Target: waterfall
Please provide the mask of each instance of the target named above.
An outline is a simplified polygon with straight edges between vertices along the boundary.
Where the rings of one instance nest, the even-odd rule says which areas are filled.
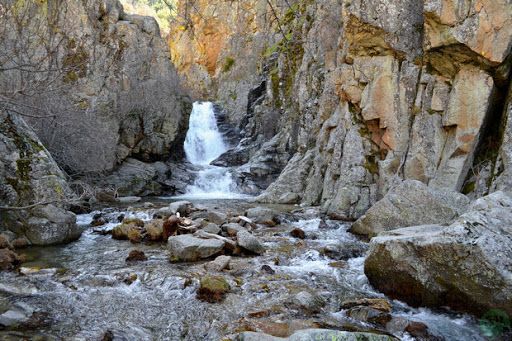
[[[184,196],[188,197],[207,198],[232,198],[243,197],[236,192],[236,185],[233,180],[229,169],[210,165],[211,162],[229,149],[224,141],[223,137],[218,128],[214,112],[213,104],[210,102],[194,102],[192,111],[189,122],[189,128],[186,137],[184,147],[187,159],[191,163],[200,167],[193,185],[187,186],[187,192]]]

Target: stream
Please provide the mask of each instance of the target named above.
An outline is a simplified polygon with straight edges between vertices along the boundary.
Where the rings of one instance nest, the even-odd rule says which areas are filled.
[[[149,221],[157,209],[167,205],[176,198],[154,198],[131,207],[107,208],[77,217],[77,222],[85,231],[78,241],[62,246],[28,248],[19,251],[26,259],[18,272],[0,272],[0,324],[15,320],[19,326],[0,330],[0,338],[4,340],[34,339],[43,340],[203,340],[233,339],[239,332],[246,330],[262,330],[279,334],[284,327],[288,331],[313,327],[347,330],[375,331],[376,326],[350,318],[341,306],[344,301],[362,298],[385,298],[372,288],[364,274],[363,266],[368,244],[347,232],[350,224],[338,221],[323,220],[318,208],[300,208],[295,206],[265,205],[279,212],[280,223],[274,227],[259,226],[252,232],[264,245],[267,251],[261,256],[233,257],[229,269],[221,272],[232,288],[223,302],[211,304],[195,299],[200,279],[208,272],[203,265],[210,260],[191,263],[171,263],[166,243],[144,243],[135,245],[127,241],[114,240],[107,232],[117,225],[121,216]],[[237,191],[228,169],[210,166],[210,162],[227,150],[217,129],[211,103],[195,103],[185,144],[188,161],[201,167],[185,195],[197,207],[224,212],[230,216],[243,215],[248,208],[259,206]],[[421,308],[412,308],[398,301],[392,301],[392,318],[397,321],[404,320],[423,322],[435,340],[483,340],[476,320],[470,316]],[[305,311],[296,305],[296,295],[307,291],[321,298],[325,304],[316,312]],[[132,249],[142,250],[148,259],[142,262],[126,262],[126,258]],[[91,226],[94,215],[101,213],[108,222],[99,229]],[[391,334],[402,340],[415,340],[407,333],[399,329]],[[293,238],[289,232],[298,227],[305,233],[306,239]]]

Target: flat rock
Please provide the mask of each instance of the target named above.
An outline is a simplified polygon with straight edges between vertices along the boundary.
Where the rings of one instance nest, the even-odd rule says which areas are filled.
[[[170,251],[171,261],[196,261],[200,259],[205,259],[213,256],[221,252],[225,246],[225,242],[217,239],[203,239],[195,237],[191,235],[181,235],[168,238],[168,247]]]
[[[245,216],[255,223],[270,226],[276,226],[277,222],[276,215],[277,217],[277,212],[271,209],[263,207],[256,207],[247,210]]]
[[[360,218],[352,225],[350,231],[357,234],[366,235],[371,237],[376,235],[380,232],[394,229],[404,227],[428,224],[441,224],[450,223],[461,214],[465,212],[470,202],[468,198],[462,194],[452,191],[445,191],[428,187],[420,181],[412,180],[406,180],[388,192],[383,199],[378,202],[373,206]]]

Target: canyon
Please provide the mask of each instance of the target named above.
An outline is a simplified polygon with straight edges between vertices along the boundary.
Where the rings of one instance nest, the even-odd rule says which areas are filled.
[[[88,1],[54,0],[31,2],[8,1],[0,6],[0,156],[0,268],[18,270],[0,273],[0,325],[9,335],[38,336],[31,322],[52,337],[112,338],[229,339],[258,340],[285,337],[291,340],[338,337],[344,341],[364,337],[374,340],[507,339],[512,331],[512,154],[512,3],[507,0],[235,0],[182,0],[168,4],[172,19],[165,34],[154,18],[126,12],[117,0]],[[103,311],[100,305],[80,303],[80,310],[92,313],[81,323],[60,314],[76,302],[90,302],[96,294],[114,305]],[[142,263],[125,262],[123,251],[136,248]],[[489,312],[503,317],[504,327],[487,326]],[[131,310],[141,309],[141,315],[129,313],[125,324],[120,317],[124,306]],[[227,289],[221,294],[204,289],[210,282]],[[171,327],[157,312],[173,315],[178,323]],[[60,332],[37,313],[45,313],[62,328]],[[62,294],[66,298],[46,306],[44,302]],[[134,293],[133,301],[126,300],[126,291]]]

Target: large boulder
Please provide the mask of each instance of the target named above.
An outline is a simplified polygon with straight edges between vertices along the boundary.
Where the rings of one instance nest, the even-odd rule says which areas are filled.
[[[383,233],[372,239],[368,258],[365,263],[365,272],[372,286],[391,297],[402,300],[414,306],[449,306],[457,310],[480,314],[494,308],[501,309],[512,315],[512,193],[496,192],[474,202],[467,213],[463,214],[451,226],[431,225],[409,227]]]
[[[447,191],[439,190],[428,187],[420,181],[412,180],[406,180],[399,185],[388,192],[383,199],[378,202],[368,210],[366,214],[357,220],[352,226],[350,230],[354,233],[363,235],[374,236],[380,232],[403,227],[430,224],[441,224],[450,223],[467,209],[470,200],[462,194],[452,191]]]
[[[225,245],[225,242],[217,239],[203,239],[188,235],[180,235],[178,236],[170,237],[168,240],[168,247],[170,251],[170,257],[171,261],[190,261],[190,262],[208,258],[218,254],[222,251]]]
[[[0,207],[0,231],[10,230],[19,236],[27,238],[30,243],[36,245],[46,245],[67,242],[78,238],[82,230],[77,227],[75,215],[67,210],[70,202],[76,198],[67,183],[65,175],[39,140],[20,116],[2,111],[0,115]],[[27,209],[18,209],[25,206]]]

